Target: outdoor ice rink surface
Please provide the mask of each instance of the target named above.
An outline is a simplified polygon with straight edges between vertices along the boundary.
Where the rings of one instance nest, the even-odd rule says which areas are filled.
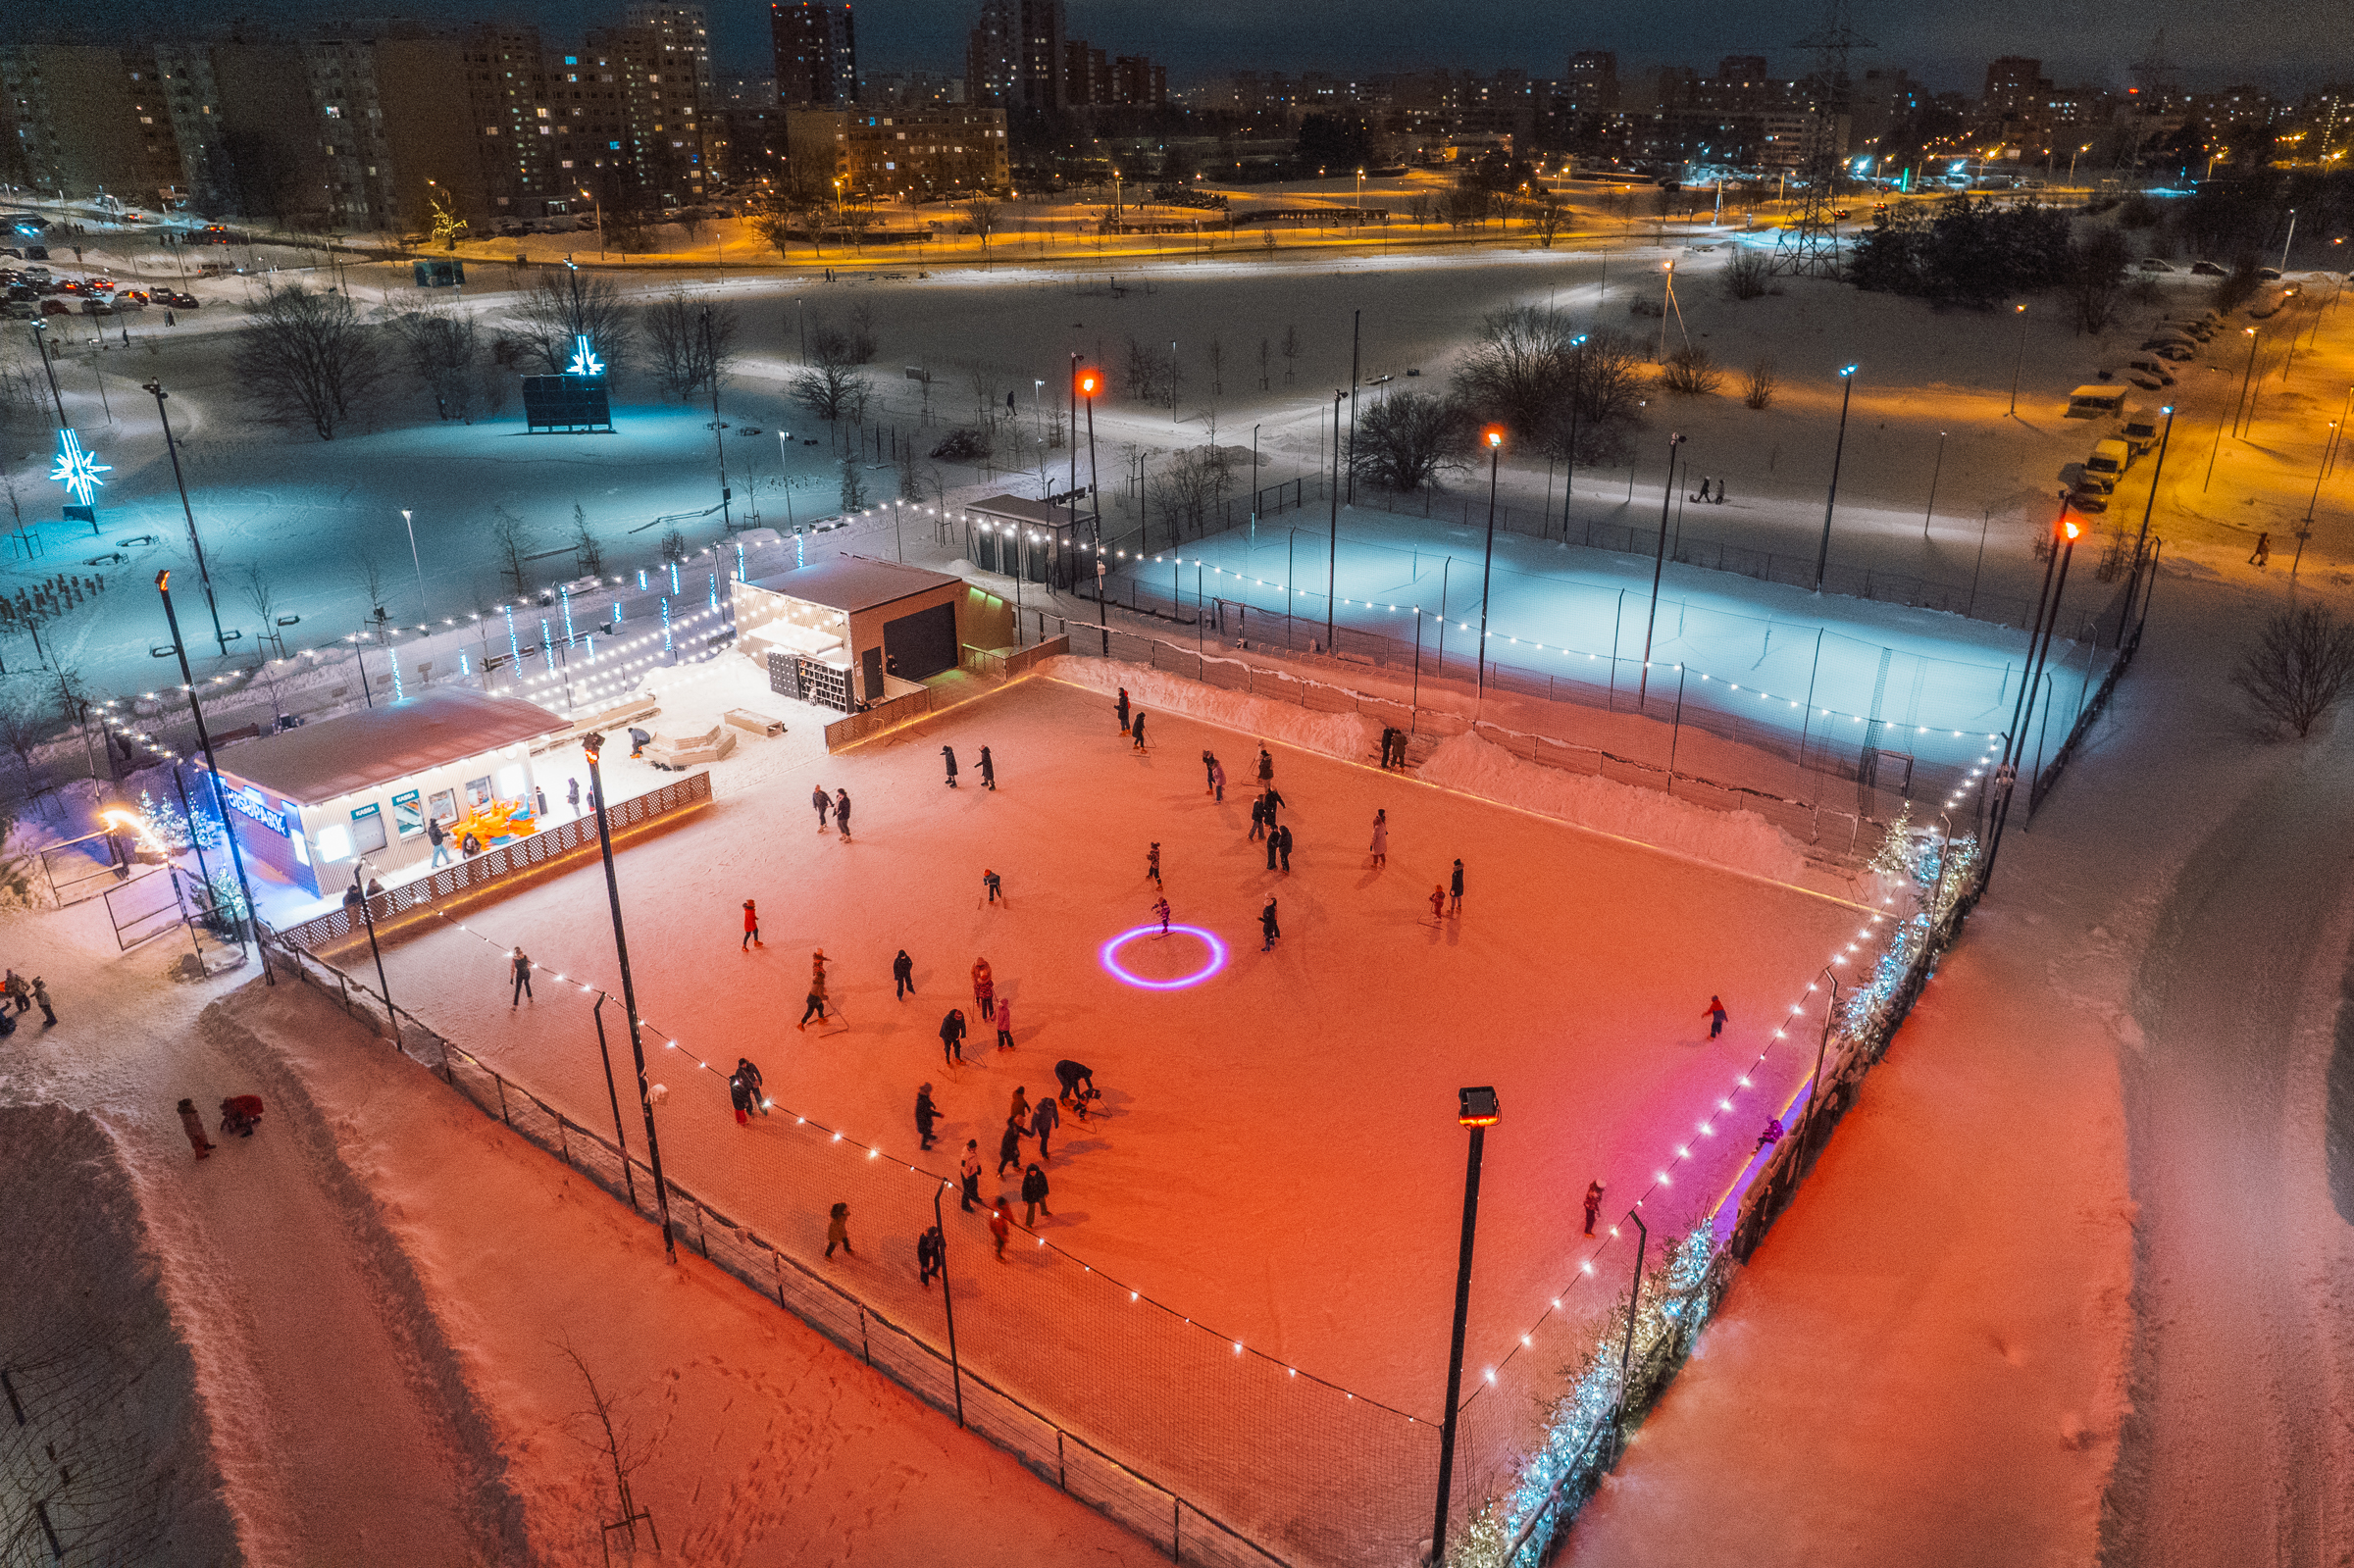
[[[1291,874],[1269,874],[1249,831],[1251,737],[1155,715],[1140,757],[1095,694],[1036,679],[807,771],[854,796],[853,839],[818,830],[798,775],[621,852],[618,872],[653,1076],[671,1090],[657,1113],[667,1173],[798,1256],[821,1252],[829,1201],[852,1199],[853,1288],[912,1294],[914,1223],[931,1186],[910,1176],[903,1213],[875,1213],[858,1190],[792,1189],[778,1146],[812,1137],[784,1116],[737,1128],[722,1076],[742,1053],[760,1063],[775,1104],[884,1151],[879,1161],[952,1175],[964,1139],[979,1137],[991,1170],[1013,1087],[1050,1092],[1058,1057],[1088,1062],[1106,1095],[1093,1123],[1065,1128],[1052,1146],[1049,1240],[1211,1330],[1352,1390],[1425,1415],[1439,1405],[1463,1172],[1456,1088],[1496,1085],[1506,1118],[1489,1138],[1468,1358],[1492,1361],[1576,1270],[1580,1196],[1595,1177],[1628,1201],[1747,1067],[1805,983],[1863,924],[1855,908],[1322,757],[1281,750],[1274,773],[1297,842]],[[617,995],[604,1011],[628,1090],[606,889],[590,867],[392,943],[384,960],[395,1000],[589,1127],[610,1128],[588,996],[542,975],[534,1001],[511,1008],[502,942]],[[1157,837],[1176,922],[1207,928],[1227,945],[1226,967],[1195,986],[1158,992],[1122,984],[1099,963],[1104,941],[1147,921],[1146,851]],[[1741,1157],[1809,1068],[1792,1040],[1714,1141]],[[999,1051],[973,1005],[968,967],[982,955],[1014,1010],[1015,1050]],[[821,946],[847,1030],[797,1033],[812,950]],[[1199,965],[1203,942],[1144,936],[1124,955],[1137,973],[1165,979]],[[1468,874],[1462,916],[1433,925],[1427,897],[1459,854]],[[1704,1162],[1652,1211],[1719,1191],[1738,1160]],[[927,1081],[946,1114],[938,1148],[919,1156],[910,1108]],[[944,1068],[937,1028],[952,1005],[974,1026],[962,1068]],[[1391,813],[1390,864],[1368,868],[1369,824],[1377,806]],[[901,945],[914,958],[918,996],[894,1000],[890,961]],[[1277,894],[1284,937],[1262,955],[1256,917],[1267,893]],[[741,951],[741,903],[757,898],[766,947]],[[1733,1012],[1725,1037],[1711,1043],[1701,1010],[1715,991]],[[949,1207],[951,1246],[986,1244],[984,1226]],[[1228,767],[1226,803],[1205,796],[1203,748]],[[954,743],[964,770],[954,791],[944,784],[940,745]],[[1008,901],[981,902],[983,868],[1000,873]],[[985,792],[975,763],[988,743],[1000,788]],[[960,1317],[1005,1287],[984,1274]]]

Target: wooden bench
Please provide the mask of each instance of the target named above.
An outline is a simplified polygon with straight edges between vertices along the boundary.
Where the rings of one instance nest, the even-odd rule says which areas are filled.
[[[726,757],[734,748],[736,737],[719,725],[701,733],[684,736],[665,736],[657,734],[644,753],[658,767],[681,769],[699,763],[708,763]]]
[[[786,733],[787,727],[782,721],[747,709],[734,708],[723,713],[723,721],[728,725],[771,738],[779,736]]]

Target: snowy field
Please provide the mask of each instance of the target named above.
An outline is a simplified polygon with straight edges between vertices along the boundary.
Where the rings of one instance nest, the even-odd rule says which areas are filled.
[[[1810,1065],[1795,1043],[1776,1049],[1744,1105],[1705,1140],[1691,1130],[1752,1064],[1809,977],[1865,925],[1858,906],[1682,861],[1465,797],[1284,748],[1275,769],[1299,844],[1290,876],[1265,872],[1237,781],[1220,806],[1203,788],[1203,746],[1241,776],[1254,755],[1248,737],[1162,715],[1148,723],[1154,749],[1138,757],[1097,694],[1033,680],[748,794],[625,853],[620,870],[640,1006],[649,1023],[667,1173],[779,1245],[914,1323],[930,1321],[911,1256],[938,1182],[967,1138],[983,1142],[985,1197],[1015,1187],[991,1175],[1011,1091],[1050,1089],[1058,1057],[1087,1062],[1106,1093],[1096,1119],[1061,1131],[1049,1162],[1051,1212],[1011,1268],[958,1289],[958,1333],[966,1357],[1150,1473],[1211,1463],[1220,1415],[1152,1391],[1162,1378],[1200,1393],[1244,1345],[1261,1382],[1300,1369],[1296,1406],[1258,1435],[1338,1433],[1334,1388],[1427,1420],[1440,1401],[1462,1149],[1453,1091],[1470,1081],[1499,1087],[1507,1121],[1490,1141],[1468,1362],[1492,1366],[1579,1269],[1578,1201],[1591,1179],[1633,1200],[1679,1145],[1703,1144],[1648,1210],[1657,1228],[1686,1223],[1714,1201]],[[591,1128],[610,1123],[583,980],[618,991],[599,877],[573,873],[389,948],[394,998]],[[1175,919],[1224,942],[1227,967],[1195,986],[1159,992],[1121,984],[1100,963],[1102,943],[1146,922],[1145,850],[1157,835]],[[742,1053],[760,1062],[779,1114],[746,1131],[734,1124],[722,1076]],[[1203,965],[1203,938],[1151,935],[1121,954],[1138,976],[1173,980]],[[847,1030],[796,1034],[810,950],[823,946]],[[972,1008],[968,967],[985,956],[1015,1015],[1015,1049],[1000,1053]],[[818,833],[803,790],[813,778],[853,794],[853,840]],[[560,975],[518,1010],[504,979],[506,943]],[[848,1199],[859,1259],[821,1263],[828,1202]],[[1463,915],[1433,924],[1427,899],[1458,854],[1468,870]],[[977,1026],[964,1067],[944,1067],[936,1030],[951,1005]],[[918,1150],[909,1107],[930,1081],[945,1114],[938,1150]],[[1420,1442],[1381,1417],[1366,1457],[1412,1465]],[[1370,869],[1365,847],[1375,807],[1392,811],[1391,866]],[[1284,938],[1262,956],[1255,917],[1267,893],[1279,896]],[[901,945],[915,958],[916,998],[894,1000],[889,962]],[[741,952],[741,901],[759,900],[767,947]],[[949,1212],[951,1248],[986,1247],[981,1221]],[[1711,1042],[1702,1009],[1715,991],[1734,1012],[1726,1037]],[[988,743],[1000,773],[998,792],[978,788],[977,746]],[[958,747],[964,787],[944,786],[938,745]],[[983,868],[1001,874],[1008,902],[981,901]],[[1224,1414],[1251,1438],[1254,1406]]]

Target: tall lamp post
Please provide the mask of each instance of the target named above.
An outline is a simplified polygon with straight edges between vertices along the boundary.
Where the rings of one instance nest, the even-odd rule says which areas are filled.
[[[224,798],[212,743],[201,711],[200,699],[180,633],[169,588],[169,569],[158,573],[156,583],[167,618],[175,651],[187,685],[192,714],[212,789],[214,806],[230,845],[231,857],[248,919],[258,919],[242,860],[241,848]],[[244,931],[242,922],[233,922],[242,953]],[[262,968],[269,984],[274,985],[265,954]],[[258,925],[255,932],[258,951]]]
[[[2171,404],[2162,410],[2166,417],[2166,424],[2162,432],[2157,459],[2153,469],[2151,482],[2134,553],[2134,570],[2137,574],[2144,550],[2156,494],[2171,441],[2171,431],[2175,410]]]
[[[1927,506],[1924,512],[1924,542],[1929,542],[1929,528],[1933,517],[1934,501],[1942,467],[1942,454],[1949,432],[1941,430]]]
[[[1506,432],[1501,426],[1491,425],[1482,431],[1482,439],[1491,452],[1491,494],[1483,561],[1482,603],[1475,697],[1484,697],[1485,645],[1488,637],[1489,608],[1489,588],[1491,580],[1500,455]]]
[[[1638,712],[1647,694],[1647,680],[1651,659],[1658,599],[1662,585],[1669,508],[1675,485],[1676,451],[1686,438],[1679,433],[1671,433],[1669,440],[1669,462],[1663,486],[1662,516],[1658,545],[1655,557],[1655,576],[1647,624],[1642,667],[1639,673]],[[1612,658],[1616,659],[1616,649],[1613,645]]]
[[[215,629],[217,644],[224,655],[228,652],[227,638],[220,625],[217,606],[204,555],[193,518],[174,436],[165,406],[167,394],[157,379],[151,379],[142,385],[156,400],[186,522],[191,546]]]
[[[2021,329],[2015,365],[2015,376],[2007,416],[2015,416],[2019,389],[2023,371],[2023,354],[2027,339],[2026,305],[2021,303],[2015,306],[2015,315],[2019,321]]]
[[[604,736],[592,732],[583,740],[590,781],[590,798],[595,814],[601,855],[607,886],[623,991],[624,1005],[649,1150],[649,1161],[667,1261],[677,1263],[675,1235],[667,1203],[667,1194],[650,1098],[640,1016],[634,998],[634,983],[629,961],[599,761]]]
[[[1463,1206],[1433,1529],[1428,1562],[1434,1566],[1444,1560],[1461,1374],[1485,1131],[1500,1120],[1500,1103],[1494,1087],[1458,1088],[1458,1123],[1469,1132]]]
[[[1328,559],[1327,625],[1325,650],[1328,654],[1335,651],[1334,616],[1337,603],[1337,514],[1340,501],[1339,470],[1341,433],[1340,427],[1341,405],[1348,394],[1336,388],[1334,395],[1333,417],[1332,473],[1330,482],[1330,545]]]
[[[52,391],[59,429],[67,429],[67,421],[53,364],[49,354],[46,337],[47,322],[37,317],[28,324],[33,333],[33,342],[41,360]]]
[[[1580,333],[1571,339],[1571,346],[1578,350],[1571,384],[1570,405],[1570,423],[1564,464],[1564,508],[1563,512],[1564,543],[1567,539],[1569,523],[1569,502],[1573,487],[1577,426],[1582,389],[1582,365],[1584,349],[1590,334]]]
[[[1844,445],[1844,436],[1857,365],[1850,364],[1839,371],[1843,385],[1842,409],[1834,455],[1834,465],[1826,497],[1826,510],[1814,587],[1815,592],[1820,592],[1827,570],[1827,555]]]
[[[713,316],[707,301],[700,309],[700,327],[703,337],[704,366],[709,376],[716,458],[722,491],[723,534],[732,532],[732,490],[728,483],[725,466],[724,428],[721,422],[718,385],[720,369],[716,352]]]
[[[1990,833],[1986,865],[1980,880],[1980,894],[1989,884],[2017,784],[2018,763],[2024,755],[2024,732],[2032,716],[2035,683],[2041,679],[2042,668],[2058,619],[2074,542],[2081,532],[2079,525],[2068,515],[2067,495],[2063,492],[2055,542],[2064,544],[2059,556],[2057,582],[2046,605],[2038,602],[2039,635],[2030,637],[2030,656],[2014,722],[2015,735],[2007,741],[2002,769],[2009,781],[2002,794]],[[2052,582],[2052,565],[2047,561],[2047,582]]]

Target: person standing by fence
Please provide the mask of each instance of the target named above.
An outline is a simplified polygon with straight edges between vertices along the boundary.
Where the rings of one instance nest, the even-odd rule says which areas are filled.
[[[917,1254],[919,1265],[919,1283],[927,1288],[936,1275],[945,1277],[945,1238],[940,1227],[934,1226],[927,1229],[919,1239],[917,1245]]]

